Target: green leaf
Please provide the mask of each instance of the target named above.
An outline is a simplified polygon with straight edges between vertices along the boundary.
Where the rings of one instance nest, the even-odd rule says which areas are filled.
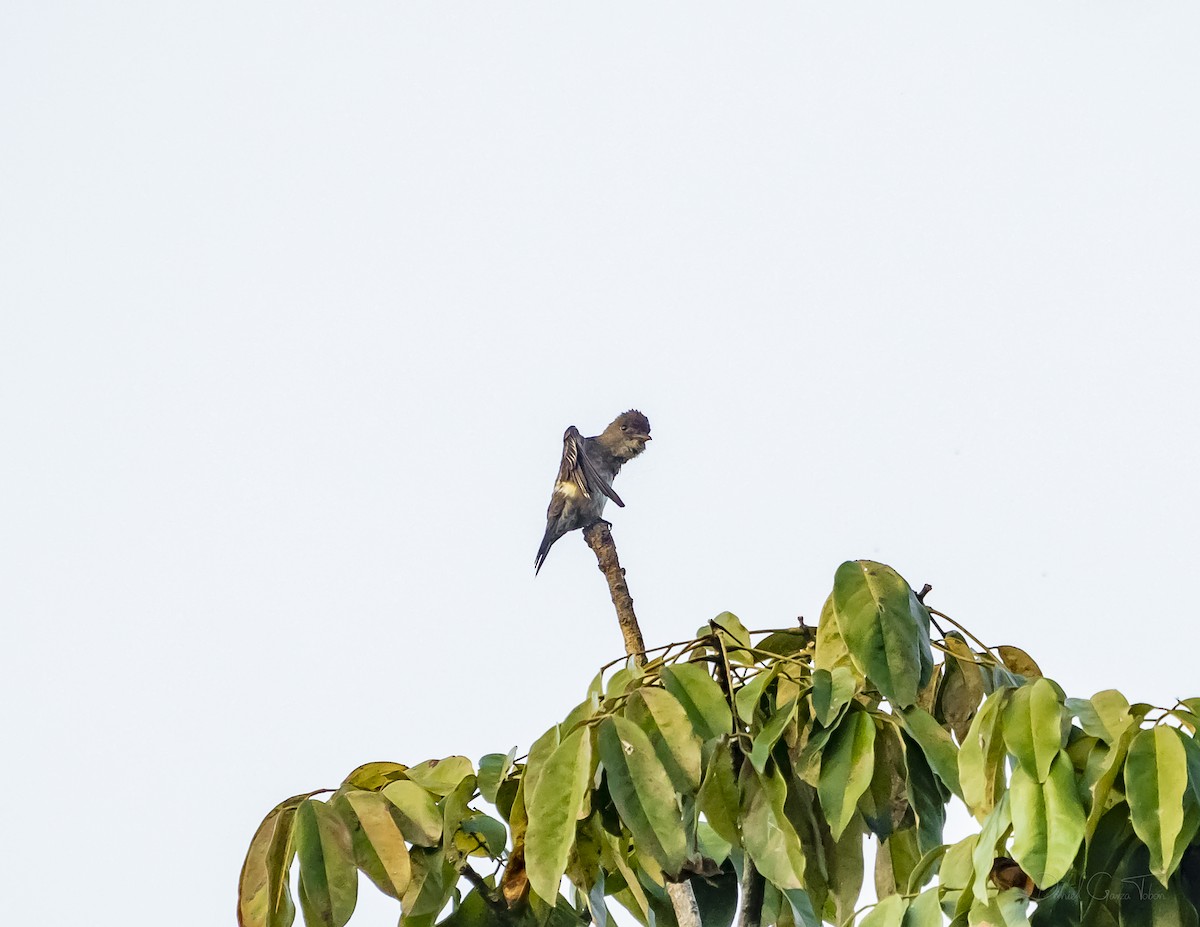
[[[729,741],[723,737],[717,744],[710,757],[697,798],[697,807],[716,833],[731,844],[740,845],[741,841],[738,820],[740,802],[738,788],[734,775]]]
[[[1005,751],[1001,725],[1005,708],[1013,690],[1004,687],[990,694],[973,720],[959,751],[959,772],[962,800],[980,823],[989,815],[1004,791],[1004,765]]]
[[[973,854],[978,841],[978,834],[971,834],[947,848],[938,871],[940,884],[947,889],[965,889],[970,883],[974,875]]]
[[[972,852],[972,861],[974,872],[970,893],[976,898],[982,900],[987,898],[988,877],[996,857],[1006,855],[1004,843],[1012,824],[1011,792],[1005,792],[984,822]]]
[[[559,725],[553,725],[542,734],[531,746],[527,756],[523,776],[526,796],[532,795],[536,788],[538,780],[542,773],[544,765],[561,741]]]
[[[859,808],[869,829],[882,841],[898,828],[908,808],[904,754],[899,735],[894,724],[883,724],[877,730],[874,748],[874,768],[870,784],[859,801]]]
[[[893,895],[879,901],[875,906],[859,923],[859,927],[901,927],[909,904],[908,900],[898,895]]]
[[[835,914],[838,924],[846,921],[854,911],[861,892],[864,876],[863,842],[864,824],[862,816],[855,814],[836,842],[826,845],[826,864],[830,894],[834,902]],[[806,860],[806,872],[811,871]]]
[[[529,821],[525,839],[525,861],[531,889],[547,903],[553,903],[558,896],[560,883],[566,868],[570,851],[575,841],[576,826],[591,779],[592,765],[590,731],[586,728],[579,728],[565,738],[549,757],[534,792],[527,802]]]
[[[787,796],[786,785],[777,770],[771,774],[759,773],[747,764],[742,769],[742,806],[743,810],[742,833],[743,844],[758,870],[767,881],[783,890],[803,888],[805,856],[800,840],[784,809]]]
[[[468,854],[478,850],[478,842],[471,838],[465,839],[460,832],[460,826],[463,820],[476,812],[468,806],[476,791],[476,776],[470,775],[458,784],[440,803],[443,816],[443,850],[447,863],[459,868]]]
[[[481,757],[479,761],[478,786],[480,793],[484,799],[492,804],[496,804],[498,791],[501,783],[511,768],[516,754],[515,747],[506,754],[492,753]]]
[[[806,650],[815,640],[815,628],[804,626],[799,628],[773,632],[758,642],[756,650],[782,657],[792,657]]]
[[[878,847],[876,856],[874,877],[876,896],[881,898],[892,894],[901,894],[911,878],[922,857],[918,843],[916,830],[913,826],[896,831]]]
[[[980,900],[971,906],[967,922],[970,927],[1029,927],[1029,922],[1025,915],[1029,897],[1010,888],[987,900]]]
[[[763,772],[775,745],[795,716],[799,699],[794,697],[785,706],[777,708],[759,733],[753,737],[752,748],[749,758],[756,771]]]
[[[782,669],[782,664],[776,663],[769,669],[761,671],[749,682],[739,688],[735,693],[734,702],[738,716],[749,725],[754,719],[754,715],[768,685],[776,679]]]
[[[919,892],[937,870],[940,864],[950,847],[944,844],[940,844],[926,852],[918,861],[910,873],[905,889],[905,893],[911,895]]]
[[[313,792],[287,799],[269,812],[256,831],[249,848],[240,874],[237,913],[240,927],[289,927],[294,920],[295,910],[289,887],[289,872],[294,854],[293,829],[296,810]]]
[[[1085,733],[1098,738],[1110,744],[1115,744],[1134,721],[1129,711],[1129,703],[1119,691],[1110,689],[1096,693],[1091,699],[1068,699],[1065,704],[1069,712],[1078,718]]]
[[[586,698],[571,710],[560,725],[560,730],[564,732],[569,731],[582,722],[591,718],[600,712],[601,700],[599,695],[589,692]]]
[[[398,780],[383,787],[381,794],[395,806],[402,833],[409,843],[424,846],[435,846],[440,842],[443,829],[443,817],[431,794],[414,782],[407,780]]]
[[[464,756],[452,756],[439,760],[429,760],[409,768],[406,772],[409,779],[435,795],[444,796],[449,794],[468,776],[474,775],[474,769],[469,759]]]
[[[394,805],[378,792],[354,790],[344,796],[358,825],[358,832],[354,841],[355,856],[359,866],[383,892],[397,899],[402,898],[411,877],[411,866],[408,848],[394,812]]]
[[[701,742],[684,708],[672,694],[664,689],[644,686],[632,695],[626,705],[626,717],[633,721],[646,733],[678,792],[693,795],[699,787],[701,776]]]
[[[705,667],[699,664],[685,663],[662,668],[661,677],[667,689],[683,706],[698,736],[705,741],[732,731],[732,720],[730,708],[720,687],[709,674]]]
[[[607,717],[599,726],[599,753],[605,770],[608,787],[622,820],[633,836],[640,851],[652,857],[670,877],[677,875],[687,856],[687,839],[674,788],[666,771],[645,734],[635,724],[622,717]]]
[[[702,856],[720,865],[729,859],[733,846],[730,842],[721,837],[711,825],[703,821],[698,821],[696,825],[696,837],[697,849]]]
[[[458,880],[458,871],[447,862],[440,848],[414,848],[410,853],[412,875],[409,886],[401,902],[403,914],[400,922],[403,927],[428,927],[435,916],[441,912],[454,890]]]
[[[611,891],[610,894],[644,926],[651,922],[650,902],[638,877],[631,867],[623,846],[625,840],[605,833],[602,851],[603,869],[611,874],[609,878],[619,877],[626,887],[622,890]]]
[[[722,638],[728,655],[737,662],[755,662],[749,651],[751,644],[750,634],[740,620],[733,613],[726,611],[721,613],[712,620],[711,624],[717,627]]]
[[[902,738],[907,772],[906,792],[911,810],[916,820],[919,853],[923,855],[942,843],[946,815],[945,806],[951,792],[942,785],[929,764],[925,752],[905,733]]]
[[[1136,725],[1131,724],[1114,744],[1106,748],[1102,746],[1094,748],[1088,762],[1090,803],[1085,828],[1085,839],[1090,841],[1102,817],[1108,809],[1114,786],[1123,769],[1129,746],[1137,732]]]
[[[902,922],[902,927],[942,927],[944,920],[939,901],[939,890],[937,886],[923,892],[910,903]]]
[[[507,843],[508,832],[502,822],[482,812],[472,812],[461,821],[456,839],[463,851],[475,856],[485,856],[496,860],[502,855]]]
[[[928,613],[905,581],[889,567],[872,561],[847,561],[836,571],[833,594],[833,614],[848,651],[856,666],[894,706],[902,708],[916,703],[918,692],[929,680],[933,665],[929,634]]]
[[[814,717],[824,727],[830,727],[857,693],[858,681],[852,670],[845,666],[835,666],[832,670],[818,669],[812,673],[812,700]]]
[[[907,732],[921,748],[930,766],[938,777],[952,793],[962,798],[958,760],[959,749],[955,745],[948,732],[925,710],[916,706],[900,710],[899,716]]]
[[[295,812],[296,848],[300,863],[299,898],[307,927],[342,927],[352,915],[357,899],[357,873],[352,854],[350,833],[346,825],[330,806],[323,802],[308,799]]]
[[[875,723],[866,711],[852,711],[845,716],[832,735],[822,758],[818,788],[821,804],[826,814],[833,838],[838,840],[854,813],[859,799],[870,784],[874,767]]]
[[[804,854],[803,883],[815,910],[823,913],[828,910],[827,905],[835,900],[830,897],[830,880],[837,875],[831,872],[830,854],[837,849],[821,809],[816,787],[804,781],[788,775],[784,764],[774,770],[784,779],[785,791],[784,811],[789,822],[795,830]],[[743,767],[743,780],[749,773]]]
[[[1079,797],[1073,766],[1064,750],[1056,757],[1044,782],[1039,783],[1025,767],[1014,769],[1011,782],[1013,839],[1012,856],[1041,889],[1047,888],[1059,882],[1072,866],[1083,839],[1085,827],[1085,813]]]
[[[1063,707],[1060,703],[1056,689],[1049,680],[1038,678],[1033,682],[1016,690],[1007,704],[1004,719],[1004,738],[1009,751],[1026,771],[1040,782],[1045,781],[1051,765],[1066,742]]]
[[[788,903],[793,922],[798,927],[821,927],[821,918],[816,915],[809,894],[803,889],[779,889],[780,893]]]
[[[1138,836],[1150,851],[1150,871],[1165,886],[1170,875],[1177,867],[1187,843],[1193,835],[1185,832],[1184,796],[1188,789],[1188,762],[1181,734],[1172,727],[1159,726],[1138,732],[1131,743],[1125,763],[1125,779],[1126,795],[1134,828]]]

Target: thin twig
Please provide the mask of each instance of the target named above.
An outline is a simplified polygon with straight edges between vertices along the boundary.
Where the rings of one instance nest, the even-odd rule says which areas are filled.
[[[960,631],[981,647],[990,656],[995,660],[998,665],[1003,665],[1003,659],[1002,661],[997,654],[992,654],[993,649],[983,642],[964,626],[948,615],[935,609],[926,606],[931,615],[936,615],[946,620],[952,624]]]

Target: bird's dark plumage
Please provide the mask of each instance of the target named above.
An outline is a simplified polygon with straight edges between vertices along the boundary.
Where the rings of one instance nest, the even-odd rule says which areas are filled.
[[[535,573],[540,570],[552,545],[566,533],[599,520],[608,498],[623,508],[624,503],[612,488],[612,483],[623,464],[641,453],[650,439],[650,426],[647,418],[637,410],[630,410],[617,417],[600,435],[585,438],[574,425],[565,431],[562,459],[547,515],[546,530],[535,559]]]

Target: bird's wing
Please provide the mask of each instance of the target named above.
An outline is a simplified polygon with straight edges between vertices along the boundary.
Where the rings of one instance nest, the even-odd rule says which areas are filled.
[[[569,426],[564,435],[564,449],[558,477],[559,483],[570,483],[575,485],[585,497],[589,498],[598,491],[604,494],[620,507],[624,507],[624,503],[602,476],[586,452],[585,439],[575,426]]]

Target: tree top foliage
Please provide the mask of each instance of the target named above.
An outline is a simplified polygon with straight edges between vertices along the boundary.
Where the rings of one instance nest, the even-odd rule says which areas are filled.
[[[616,904],[646,927],[677,927],[670,886],[690,882],[704,927],[730,927],[740,899],[746,927],[978,925],[1197,925],[1200,902],[1200,699],[1185,699],[1168,708],[1132,703],[1114,689],[1071,699],[1019,647],[986,645],[947,616],[929,607],[894,570],[869,560],[839,566],[818,624],[753,633],[726,611],[685,641],[608,665],[590,682],[584,700],[534,742],[526,755],[455,756],[418,763],[372,762],[353,770],[337,789],[289,797],[269,813],[250,842],[239,885],[238,916],[241,927],[290,927],[296,915],[293,886],[307,927],[342,927],[355,909],[360,872],[400,904],[400,927],[571,927],[591,921],[606,927]],[[980,825],[978,832],[948,846],[942,841],[947,803],[960,801]],[[857,910],[864,874],[864,840],[877,841],[874,883],[879,903]]]

